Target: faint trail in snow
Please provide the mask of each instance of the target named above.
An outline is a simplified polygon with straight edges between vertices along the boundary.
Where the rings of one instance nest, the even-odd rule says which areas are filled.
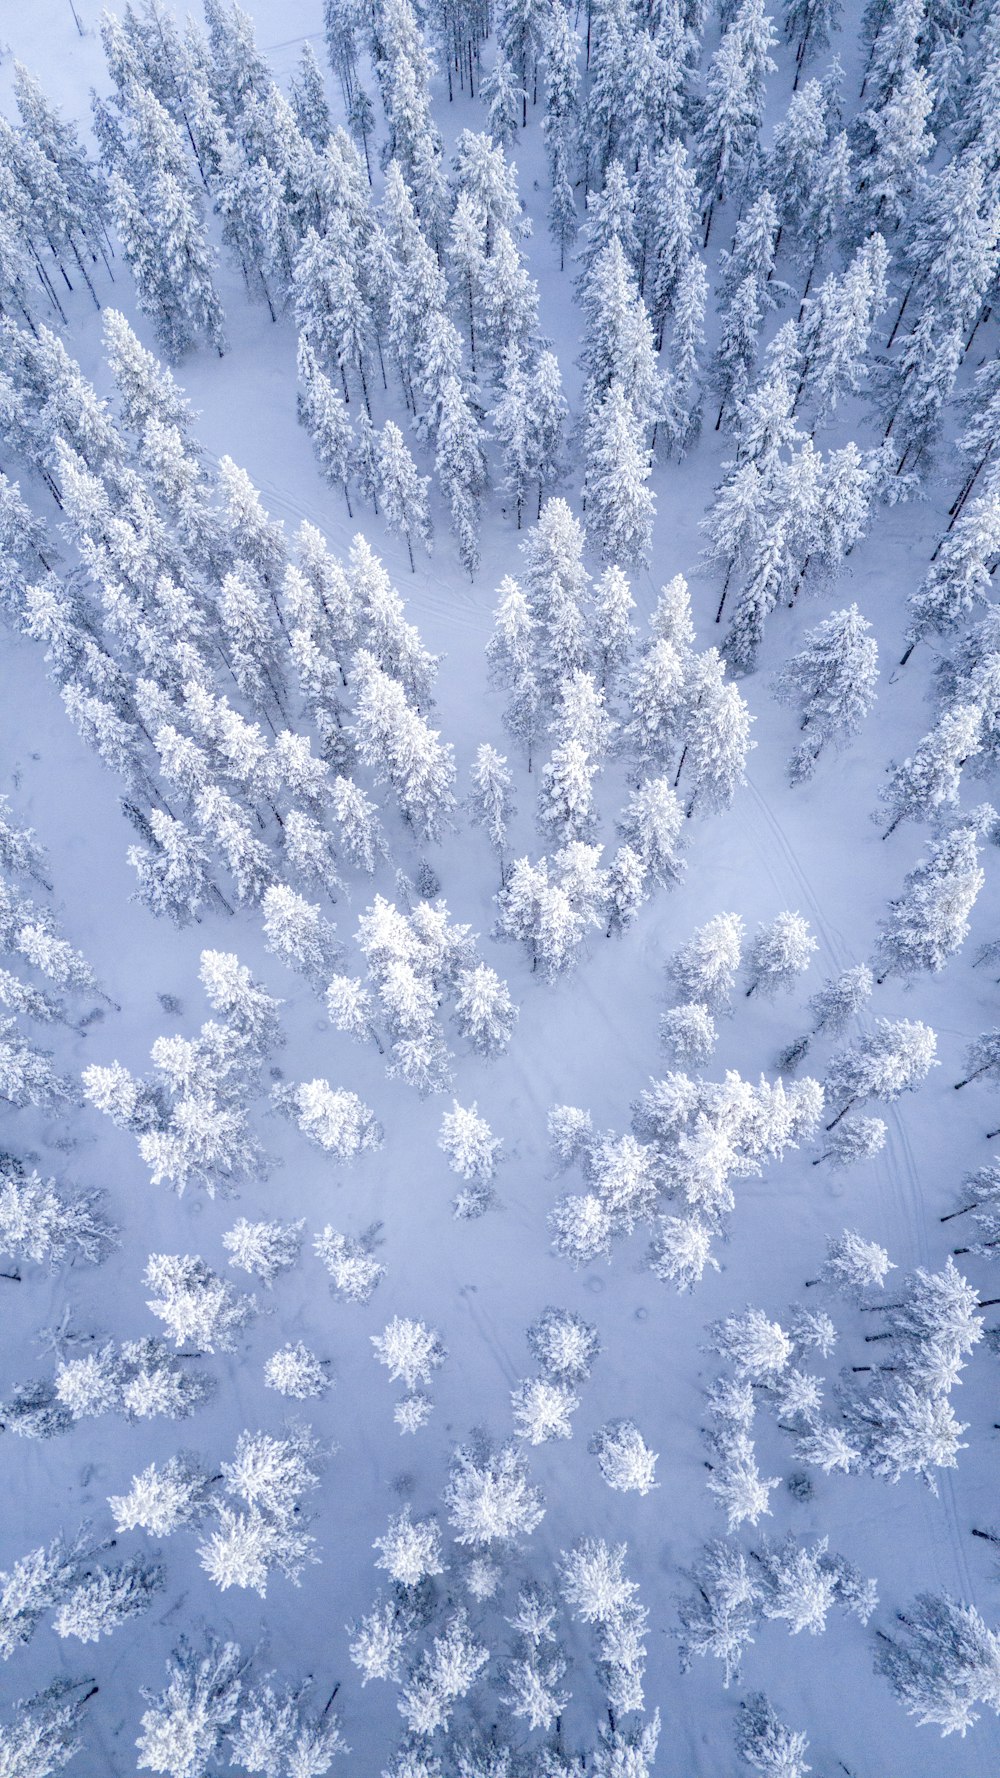
[[[749,777],[748,786],[758,809],[767,822],[777,845],[813,917],[813,922],[836,968],[841,970],[848,966],[844,959],[847,953],[842,933],[828,920],[809,879],[800,865],[796,854],[778,818],[762,793]]]
[[[478,1286],[461,1286],[459,1293],[483,1345],[492,1353],[502,1374],[511,1388],[518,1382],[520,1373],[505,1348],[490,1314],[480,1304]]]

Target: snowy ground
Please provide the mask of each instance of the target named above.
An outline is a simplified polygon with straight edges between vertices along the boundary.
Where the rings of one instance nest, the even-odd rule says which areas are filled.
[[[997,888],[988,880],[965,949],[940,978],[878,989],[877,1013],[925,1019],[938,1032],[940,1064],[919,1094],[889,1111],[890,1142],[879,1160],[837,1176],[802,1151],[741,1187],[721,1271],[680,1299],[644,1269],[642,1240],[577,1275],[551,1255],[545,1217],[560,1189],[547,1160],[544,1118],[553,1102],[588,1106],[598,1127],[627,1128],[629,1101],[661,1067],[657,1036],[666,958],[703,918],[733,908],[750,927],[788,907],[807,917],[821,947],[800,992],[771,1006],[740,1000],[707,1073],[734,1067],[754,1079],[801,1026],[804,1002],[823,976],[867,957],[877,918],[922,849],[924,830],[908,823],[884,844],[870,818],[887,760],[903,755],[928,725],[923,697],[932,651],[923,647],[901,674],[902,599],[922,574],[956,482],[948,462],[929,501],[882,512],[838,585],[771,622],[762,670],[742,687],[757,720],[749,783],[729,815],[698,823],[682,888],[656,897],[623,940],[595,937],[579,971],[552,987],[531,978],[521,955],[491,940],[495,871],[485,838],[464,828],[440,848],[441,889],[455,918],[470,921],[522,1008],[511,1054],[492,1065],[461,1058],[453,1089],[505,1139],[499,1210],[472,1224],[451,1219],[454,1182],[435,1143],[446,1098],[420,1099],[385,1075],[377,1057],[333,1033],[309,990],[265,953],[255,918],[211,919],[178,934],[134,904],[116,781],[75,738],[34,646],[6,635],[0,651],[2,788],[49,850],[65,927],[121,1007],[57,1046],[62,1066],[119,1059],[140,1073],[156,1034],[195,1031],[207,1012],[196,978],[201,948],[233,949],[285,1004],[287,1078],[322,1076],[358,1091],[386,1126],[385,1147],[344,1171],[281,1122],[260,1126],[276,1167],[236,1205],[151,1188],[131,1141],[88,1108],[58,1120],[19,1111],[9,1138],[67,1180],[107,1187],[126,1242],[103,1269],[2,1286],[2,1387],[47,1368],[32,1342],[71,1300],[78,1324],[130,1338],[155,1331],[140,1277],[147,1251],[197,1252],[222,1269],[222,1234],[239,1214],[306,1218],[308,1238],[326,1222],[354,1231],[381,1220],[387,1277],[367,1307],[338,1305],[308,1244],[300,1269],[279,1281],[243,1352],[210,1360],[217,1397],[181,1430],[183,1443],[213,1460],[230,1452],[241,1427],[279,1428],[284,1403],[262,1389],[261,1364],[279,1344],[300,1338],[333,1364],[337,1387],[302,1416],[339,1447],[322,1480],[316,1529],[322,1559],[296,1590],[278,1578],[265,1599],[217,1593],[183,1533],[165,1547],[168,1590],[153,1614],[96,1649],[71,1654],[45,1627],[0,1675],[0,1695],[13,1700],[58,1671],[96,1673],[102,1692],[72,1774],[131,1773],[141,1685],[159,1688],[164,1660],[181,1626],[209,1622],[286,1672],[314,1672],[320,1692],[339,1681],[350,1773],[377,1774],[400,1730],[390,1694],[357,1684],[344,1630],[374,1593],[371,1544],[402,1497],[427,1513],[439,1498],[451,1444],[477,1423],[507,1433],[510,1388],[531,1369],[522,1331],[547,1302],[576,1308],[599,1326],[603,1346],[571,1439],[529,1454],[548,1512],[530,1547],[540,1568],[582,1532],[624,1541],[653,1620],[646,1697],[664,1713],[661,1778],[711,1778],[735,1770],[731,1729],[737,1701],[706,1662],[680,1677],[673,1632],[679,1571],[722,1524],[706,1491],[700,1393],[716,1367],[703,1348],[705,1323],[750,1301],[779,1317],[821,1261],[825,1236],[849,1225],[885,1244],[900,1268],[944,1263],[952,1225],[940,1226],[964,1170],[983,1163],[996,1105],[980,1085],[954,1096],[966,1042],[993,1022],[994,985],[971,959],[996,930]],[[231,350],[189,359],[179,370],[208,452],[233,455],[289,530],[308,516],[341,554],[359,527],[383,556],[428,647],[442,654],[437,718],[464,775],[479,740],[505,747],[498,694],[486,692],[483,658],[497,581],[517,566],[518,536],[492,498],[476,585],[462,577],[442,516],[437,553],[411,576],[400,544],[365,510],[351,526],[341,498],[322,483],[294,410],[294,328],[248,306],[229,262],[219,274]],[[995,1505],[996,1356],[980,1346],[956,1402],[969,1444],[936,1499],[918,1483],[820,1476],[806,1505],[778,1493],[773,1531],[822,1536],[879,1581],[881,1622],[919,1590],[950,1591],[1000,1619],[1000,1591],[989,1546],[970,1537]],[[787,1721],[809,1732],[813,1770],[823,1778],[984,1778],[1000,1769],[1000,1722],[984,1719],[965,1741],[915,1727],[872,1673],[872,1632],[837,1615],[820,1642],[765,1624],[748,1656],[742,1690],[765,1688]],[[94,1420],[49,1443],[4,1439],[0,1564],[88,1516],[107,1523],[106,1497],[177,1446],[177,1427]],[[793,791],[783,777],[795,720],[768,697],[768,673],[822,614],[854,598],[878,631],[883,671],[880,699],[860,744]],[[717,584],[698,570],[699,524],[723,453],[711,428],[684,465],[658,466],[654,567],[632,583],[643,616],[661,583],[682,570],[691,581],[702,647],[713,640]],[[0,20],[5,88],[13,55],[26,61],[56,100],[83,117],[88,86],[105,82],[93,4],[79,0],[87,35],[79,39],[65,0],[38,0]],[[449,1350],[430,1427],[403,1441],[392,1421],[393,1393],[368,1344],[393,1313],[423,1316],[439,1328]],[[578,316],[546,230],[537,127],[515,152],[528,209],[542,214],[529,250],[549,331],[572,390]],[[644,1499],[608,1491],[586,1446],[591,1431],[618,1414],[631,1414],[659,1456],[659,1489]],[[261,48],[284,81],[307,34],[322,54],[318,0],[259,0],[251,6]],[[68,345],[101,388],[100,318],[74,298]],[[758,1450],[765,1475],[790,1472],[790,1444],[761,1419]],[[518,766],[518,848],[534,851],[534,783]],[[442,116],[449,135],[480,116],[463,98]],[[606,839],[623,784],[616,768],[605,775]],[[100,297],[134,311],[125,274]],[[334,910],[341,934],[350,934],[364,901]],[[968,1274],[991,1295],[989,1266],[972,1258]],[[786,70],[772,81],[774,108],[786,103]],[[182,1001],[179,1019],[162,1012],[161,993]],[[853,1342],[864,1324],[838,1312]]]

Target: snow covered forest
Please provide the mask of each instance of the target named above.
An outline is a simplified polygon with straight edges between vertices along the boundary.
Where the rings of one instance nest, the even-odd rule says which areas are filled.
[[[266,1778],[993,1778],[1000,1768],[1000,894],[1000,27],[988,0],[529,0],[209,0],[191,17],[180,0],[38,0],[0,13],[0,1778],[262,1775]]]

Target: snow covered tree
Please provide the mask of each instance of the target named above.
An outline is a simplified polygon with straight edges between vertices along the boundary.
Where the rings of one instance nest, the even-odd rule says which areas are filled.
[[[923,968],[937,973],[961,946],[968,934],[970,915],[986,878],[979,855],[980,834],[974,819],[958,822],[932,843],[914,869],[905,876],[902,894],[890,901],[888,917],[881,921],[875,952],[876,979],[880,984],[891,973],[908,977]]]
[[[762,118],[765,76],[777,67],[768,53],[776,38],[758,0],[744,0],[725,30],[707,69],[700,127],[696,148],[696,162],[703,199],[704,246],[708,244],[715,207],[725,201],[734,185],[750,172]]]
[[[440,1531],[433,1518],[414,1523],[408,1506],[397,1516],[390,1519],[386,1532],[372,1546],[381,1553],[375,1567],[386,1570],[393,1583],[405,1589],[415,1589],[425,1580],[445,1572]]]
[[[874,1117],[856,1117],[847,1119],[828,1135],[826,1149],[813,1161],[814,1166],[828,1159],[836,1167],[848,1166],[872,1158],[884,1149],[888,1133],[885,1121]]]
[[[318,985],[328,978],[340,954],[331,923],[324,918],[318,905],[309,903],[286,884],[276,883],[265,889],[262,899],[263,927],[268,949],[292,969],[301,972]]]
[[[72,1101],[75,1096],[74,1083],[67,1077],[57,1074],[44,1052],[38,1050],[18,1032],[15,1020],[0,1019],[0,1098],[17,1107],[32,1105],[50,1109]]]
[[[912,755],[894,769],[889,783],[879,794],[891,819],[882,837],[887,838],[904,819],[932,819],[941,811],[953,807],[958,798],[962,768],[970,757],[978,751],[981,713],[974,705],[956,705],[947,711],[921,741]]]
[[[705,804],[717,812],[730,807],[737,790],[746,782],[746,758],[756,744],[750,737],[750,729],[754,720],[744,700],[735,686],[720,679],[716,684],[710,684],[689,711],[683,731],[684,750],[678,776],[683,766],[687,768],[688,784],[686,815],[690,818],[695,809]]]
[[[479,567],[480,500],[487,483],[486,461],[483,450],[483,433],[472,405],[456,376],[448,375],[441,387],[434,468],[439,489],[449,504],[452,530],[456,538],[460,559],[471,579]],[[387,503],[386,510],[391,524],[392,517]]]
[[[178,1349],[192,1341],[199,1351],[231,1351],[236,1348],[238,1336],[255,1316],[257,1303],[252,1297],[239,1295],[199,1257],[152,1254],[148,1260],[144,1275],[145,1286],[158,1293],[146,1304],[162,1321]]]
[[[362,1237],[344,1235],[328,1225],[315,1238],[313,1245],[315,1252],[330,1274],[333,1291],[346,1301],[367,1302],[385,1273],[385,1268],[373,1257],[377,1228]]]
[[[348,515],[352,516],[349,487],[354,453],[354,435],[345,402],[318,364],[313,348],[303,335],[298,347],[299,419],[308,431],[320,468],[331,484],[343,488]]]
[[[152,92],[134,85],[129,96],[136,139],[127,172],[114,168],[107,185],[123,252],[136,281],[140,308],[148,314],[168,356],[175,359],[203,339],[213,344],[221,355],[223,348],[223,316],[213,281],[213,254],[208,243],[201,201],[185,155],[179,130]]]
[[[552,1232],[552,1246],[557,1255],[577,1267],[590,1264],[599,1257],[606,1257],[610,1252],[614,1229],[612,1216],[596,1193],[589,1192],[584,1195],[569,1194],[560,1199],[549,1214],[548,1221]]]
[[[711,1011],[724,1010],[728,1004],[740,964],[743,936],[743,923],[738,914],[720,914],[696,930],[692,937],[669,961],[668,970],[682,1001],[702,1003]]]
[[[869,1290],[882,1288],[888,1272],[895,1268],[886,1251],[875,1242],[866,1241],[853,1230],[846,1230],[840,1237],[827,1237],[827,1255],[819,1280],[807,1280],[807,1284],[820,1281],[827,1283],[850,1300],[862,1302]]]
[[[438,1145],[447,1156],[451,1170],[464,1179],[487,1183],[493,1178],[502,1141],[493,1137],[489,1124],[479,1116],[476,1104],[464,1109],[454,1100],[452,1110],[443,1116]]]
[[[320,1078],[300,1085],[276,1088],[272,1096],[277,1108],[293,1119],[305,1136],[342,1163],[352,1161],[362,1153],[380,1147],[384,1134],[371,1109],[354,1092],[332,1088],[326,1079]]]
[[[771,1514],[770,1495],[780,1484],[780,1477],[764,1478],[760,1475],[752,1442],[745,1434],[736,1434],[726,1449],[719,1464],[714,1467],[706,1487],[727,1515],[727,1528],[730,1534],[746,1521],[755,1526],[761,1516]]]
[[[47,1611],[59,1605],[66,1597],[95,1549],[85,1530],[81,1529],[75,1538],[68,1541],[59,1535],[47,1546],[41,1546],[15,1562],[10,1570],[0,1575],[0,1656],[5,1660],[30,1641]]]
[[[151,1562],[141,1556],[135,1556],[115,1568],[91,1570],[72,1587],[60,1604],[53,1620],[53,1627],[60,1638],[74,1637],[84,1642],[98,1642],[102,1636],[110,1634],[121,1624],[151,1608],[156,1595],[164,1589],[166,1572],[162,1564]]]
[[[701,1281],[707,1267],[718,1271],[719,1265],[711,1253],[712,1230],[696,1216],[668,1216],[659,1218],[648,1255],[650,1268],[661,1281],[672,1283],[679,1292],[685,1292]]]
[[[512,782],[506,759],[486,742],[477,748],[471,772],[472,790],[469,799],[470,812],[476,823],[484,828],[499,856],[502,886],[504,879],[504,852],[508,822],[513,812],[511,793]]]
[[[457,978],[454,1017],[461,1034],[469,1040],[477,1052],[488,1057],[502,1053],[509,1043],[518,1009],[513,1006],[507,986],[487,964],[478,963],[472,968],[460,971]]]
[[[211,1479],[196,1458],[185,1451],[167,1459],[160,1465],[153,1463],[133,1478],[128,1494],[109,1497],[108,1501],[118,1533],[139,1528],[158,1538],[170,1535],[178,1529],[199,1524],[207,1512],[210,1495]]]
[[[715,1047],[718,1037],[715,1022],[705,1003],[688,1003],[675,1007],[660,1017],[660,1042],[673,1062],[680,1066],[690,1063],[700,1065],[707,1061]]]
[[[140,880],[134,897],[156,915],[165,914],[179,927],[198,919],[205,904],[214,900],[218,905],[229,907],[211,879],[209,851],[198,835],[161,809],[153,808],[148,816],[153,849],[135,845],[128,847],[127,859]]]
[[[679,881],[686,867],[684,860],[679,856],[683,809],[668,779],[659,777],[645,779],[632,793],[618,820],[618,828],[628,847],[634,852],[653,881],[664,887],[672,887]]]
[[[742,1700],[735,1730],[736,1752],[745,1763],[768,1778],[804,1778],[813,1769],[804,1762],[809,1741],[804,1733],[793,1731],[783,1724],[765,1694],[757,1692]],[[803,52],[810,33],[811,14],[819,9],[810,1],[800,48]]]
[[[655,637],[633,663],[628,682],[630,717],[624,731],[639,766],[648,772],[661,771],[673,760],[684,710],[685,668],[683,657],[667,637]]]
[[[243,1692],[244,1676],[248,1665],[236,1643],[222,1643],[209,1634],[201,1653],[182,1636],[167,1662],[168,1683],[161,1694],[143,1693],[150,1705],[141,1718],[138,1767],[175,1778],[204,1778],[220,1747],[222,1734],[235,1719]]]
[[[546,1377],[553,1382],[572,1385],[586,1380],[600,1348],[597,1330],[574,1312],[549,1307],[528,1329],[526,1336],[530,1350]]]
[[[869,1098],[892,1104],[903,1092],[916,1089],[936,1062],[936,1035],[928,1026],[918,1021],[879,1019],[872,1033],[834,1055],[825,1082],[828,1100],[833,1103],[843,1100],[843,1105],[827,1128],[831,1130],[854,1104]]]
[[[293,1345],[289,1343],[271,1355],[264,1365],[264,1385],[293,1400],[304,1400],[322,1396],[330,1388],[330,1380],[323,1363],[300,1341]]]
[[[377,462],[378,494],[390,528],[405,538],[412,571],[416,572],[412,545],[416,539],[428,552],[431,544],[431,530],[427,499],[428,478],[419,477],[414,463],[397,425],[391,421],[386,421],[379,436]]]
[[[634,1491],[644,1496],[659,1484],[652,1479],[658,1456],[649,1449],[634,1422],[628,1419],[610,1421],[596,1433],[589,1447],[597,1457],[602,1476],[611,1488],[622,1491]]]
[[[78,1260],[88,1264],[99,1264],[118,1246],[118,1231],[103,1215],[104,1193],[96,1189],[69,1195],[52,1180],[44,1181],[36,1171],[27,1172],[8,1156],[0,1167],[0,1252],[19,1265],[26,1262],[55,1269]]]
[[[875,703],[879,652],[870,626],[854,604],[834,613],[806,635],[805,647],[785,663],[774,680],[774,695],[779,701],[797,707],[803,739],[789,761],[789,776],[793,785],[811,777],[825,746],[843,747],[853,738]]]
[[[729,1316],[713,1324],[710,1330],[712,1347],[732,1364],[738,1376],[756,1384],[773,1382],[786,1367],[793,1353],[793,1344],[777,1322],[769,1322],[762,1310],[750,1309],[740,1316]]]
[[[389,1371],[390,1381],[402,1380],[409,1391],[415,1390],[418,1384],[429,1384],[434,1371],[444,1363],[447,1353],[438,1332],[421,1321],[406,1318],[394,1317],[381,1334],[370,1336],[377,1358]]]
[[[957,1090],[972,1082],[985,1076],[992,1082],[1000,1078],[1000,1032],[992,1031],[980,1034],[967,1049],[965,1063],[966,1075],[954,1085]]]
[[[990,1630],[978,1611],[947,1596],[926,1593],[920,1595],[896,1618],[900,1627],[895,1636],[880,1631],[876,1664],[908,1711],[919,1722],[939,1726],[943,1736],[955,1732],[962,1734],[979,1719],[978,1704],[997,1710],[1000,1703],[1000,1637]]]
[[[569,1416],[579,1408],[580,1400],[568,1384],[542,1377],[522,1380],[510,1394],[515,1435],[534,1446],[558,1438],[568,1438],[573,1435]]]
[[[605,884],[605,896],[608,918],[606,936],[610,937],[613,932],[621,933],[631,925],[648,896],[647,871],[645,863],[640,854],[628,845],[622,845],[612,857],[607,868]]]
[[[722,1662],[725,1687],[738,1680],[744,1648],[752,1642],[759,1619],[759,1588],[746,1553],[731,1541],[714,1540],[705,1545],[688,1577],[692,1588],[679,1602],[681,1663],[686,1670],[694,1656],[710,1655]]]
[[[748,986],[745,991],[747,998],[757,990],[769,998],[781,990],[791,989],[798,975],[808,969],[811,956],[818,948],[818,941],[811,936],[807,923],[800,915],[784,912],[769,924],[763,924],[750,946],[747,959]]]
[[[909,600],[911,614],[903,665],[918,642],[933,634],[953,632],[977,603],[989,597],[991,568],[1000,549],[1000,475],[991,472],[984,492],[963,506],[952,530],[946,533],[924,580]]]
[[[513,1441],[498,1445],[481,1436],[469,1444],[455,1447],[444,1497],[457,1544],[504,1548],[531,1534],[545,1514],[539,1493],[529,1483],[523,1458]]]
[[[99,1688],[90,1679],[76,1680],[60,1676],[39,1692],[13,1702],[11,1723],[3,1730],[5,1762],[14,1778],[48,1778],[68,1763],[81,1748],[78,1734],[83,1707]]]
[[[279,1769],[279,1761],[287,1773],[326,1774],[336,1755],[346,1750],[337,1715],[329,1712],[329,1703],[319,1715],[312,1717],[302,1714],[301,1701],[308,1684],[302,1685],[277,1692],[269,1685],[257,1688],[241,1710],[235,1731],[229,1730],[232,1762],[247,1772],[258,1773]]]
[[[590,418],[586,438],[585,502],[591,531],[599,537],[604,555],[612,560],[632,566],[649,565],[655,497],[647,485],[651,471],[651,454],[645,443],[644,428],[621,387],[614,381]]]
[[[223,1235],[223,1243],[230,1256],[229,1263],[259,1279],[268,1287],[273,1284],[274,1279],[297,1264],[301,1248],[304,1219],[295,1222],[265,1221],[253,1222],[241,1217],[232,1228]]]
[[[465,1696],[489,1658],[487,1649],[474,1640],[469,1630],[466,1611],[460,1609],[446,1621],[442,1634],[433,1636],[430,1644],[414,1664],[401,1691],[398,1703],[411,1734],[428,1737],[440,1728],[447,1728],[456,1701]]]
[[[449,824],[455,801],[452,788],[455,774],[452,747],[441,743],[439,735],[409,702],[404,687],[385,673],[371,653],[360,649],[355,657],[352,677],[356,688],[355,723],[352,731],[362,762],[372,765],[378,777],[392,785],[405,818],[423,840],[437,839]]]

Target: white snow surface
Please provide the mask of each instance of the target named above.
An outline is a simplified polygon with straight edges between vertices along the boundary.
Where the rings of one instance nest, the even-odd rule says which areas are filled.
[[[836,1613],[820,1642],[765,1621],[747,1655],[742,1686],[724,1693],[714,1662],[679,1673],[674,1632],[682,1569],[723,1525],[706,1487],[702,1392],[718,1368],[704,1341],[707,1322],[752,1303],[780,1321],[822,1263],[825,1236],[851,1227],[884,1245],[900,1269],[941,1266],[958,1237],[946,1223],[962,1173],[985,1162],[996,1105],[981,1082],[955,1096],[966,1044],[995,1020],[991,972],[971,967],[977,946],[995,934],[998,908],[993,852],[966,946],[941,975],[876,989],[875,1013],[926,1020],[938,1034],[940,1064],[919,1091],[886,1110],[889,1140],[879,1157],[845,1172],[814,1166],[808,1145],[738,1187],[720,1270],[680,1297],[649,1273],[641,1234],[577,1274],[551,1254],[546,1215],[564,1188],[547,1155],[545,1120],[553,1103],[588,1107],[596,1129],[627,1130],[631,1099],[665,1069],[656,1033],[669,996],[663,964],[699,922],[724,909],[740,912],[749,932],[787,907],[808,919],[820,952],[792,995],[736,1001],[706,1075],[771,1073],[822,977],[869,957],[877,919],[922,851],[928,829],[908,822],[884,843],[871,817],[888,760],[905,755],[928,726],[929,646],[898,672],[906,596],[924,573],[957,480],[946,451],[922,501],[879,510],[836,583],[771,617],[759,671],[740,685],[756,719],[748,782],[729,813],[693,822],[682,886],[656,892],[624,937],[593,935],[579,969],[550,986],[533,977],[521,952],[491,939],[497,869],[486,837],[464,823],[431,853],[452,918],[471,922],[484,957],[507,979],[521,1012],[509,1053],[493,1063],[458,1053],[453,1090],[504,1141],[495,1208],[475,1222],[452,1219],[453,1178],[436,1139],[451,1093],[424,1098],[386,1075],[378,1054],[334,1033],[310,987],[267,954],[253,911],[176,930],[135,903],[117,780],[75,737],[35,644],[7,632],[0,643],[0,786],[49,851],[62,925],[117,1002],[81,1034],[44,1033],[66,1070],[117,1060],[141,1074],[157,1034],[195,1034],[208,1012],[196,975],[202,948],[233,949],[282,1004],[287,1046],[274,1058],[289,1082],[323,1077],[362,1096],[386,1130],[385,1146],[341,1168],[261,1103],[257,1123],[274,1168],[235,1201],[151,1186],[131,1140],[92,1109],[7,1112],[3,1140],[61,1181],[106,1188],[124,1243],[105,1265],[0,1284],[2,1389],[52,1368],[35,1339],[71,1303],[75,1324],[121,1341],[157,1332],[141,1277],[148,1252],[198,1253],[242,1290],[254,1284],[227,1267],[222,1235],[239,1216],[306,1220],[302,1262],[257,1294],[262,1312],[237,1351],[205,1360],[219,1388],[190,1422],[87,1420],[50,1442],[3,1437],[0,1567],[86,1518],[111,1535],[107,1498],[182,1444],[216,1467],[245,1427],[278,1432],[289,1405],[336,1449],[310,1502],[321,1561],[295,1587],[276,1575],[265,1597],[215,1589],[185,1531],[163,1544],[168,1586],[151,1611],[99,1645],[69,1652],[46,1625],[0,1672],[0,1696],[13,1701],[60,1672],[92,1672],[100,1683],[71,1772],[85,1778],[133,1772],[142,1686],[158,1691],[178,1631],[210,1623],[288,1679],[310,1672],[323,1698],[334,1686],[350,1751],[335,1769],[375,1775],[402,1732],[392,1691],[361,1682],[348,1660],[346,1626],[367,1608],[378,1583],[372,1544],[406,1500],[418,1517],[438,1510],[451,1446],[478,1424],[508,1436],[511,1388],[535,1369],[523,1331],[550,1302],[597,1323],[603,1348],[581,1393],[573,1437],[526,1451],[547,1512],[527,1549],[541,1577],[578,1535],[628,1541],[627,1568],[651,1614],[646,1697],[665,1719],[656,1772],[666,1778],[712,1778],[737,1769],[731,1736],[740,1692],[765,1689],[785,1721],[808,1732],[814,1772],[870,1778],[984,1778],[1000,1769],[1000,1721],[988,1713],[965,1740],[915,1726],[872,1670],[872,1630]],[[404,546],[362,505],[350,523],[340,494],[323,483],[295,411],[295,327],[247,302],[232,258],[219,255],[229,351],[192,354],[175,371],[198,413],[197,435],[211,457],[232,454],[289,533],[307,517],[341,556],[359,528],[383,558],[427,646],[442,655],[433,722],[455,746],[462,792],[476,745],[486,739],[511,757],[518,803],[514,853],[543,851],[533,820],[536,789],[500,724],[502,694],[487,689],[483,655],[499,578],[517,570],[519,537],[496,492],[486,498],[481,571],[470,586],[439,511],[436,550],[410,573]],[[942,1472],[938,1498],[918,1481],[818,1475],[807,1503],[779,1489],[766,1530],[829,1542],[880,1584],[879,1624],[922,1590],[951,1592],[1000,1623],[1000,1587],[991,1547],[969,1535],[996,1507],[996,1358],[983,1343],[953,1405],[969,1427],[957,1470]],[[784,773],[797,722],[768,695],[768,676],[823,615],[854,598],[876,630],[882,665],[879,699],[859,741],[791,790]],[[653,568],[631,577],[641,623],[663,582],[681,570],[691,584],[700,647],[716,641],[717,579],[699,569],[699,527],[727,447],[711,422],[684,463],[657,463]],[[107,85],[93,0],[80,0],[82,39],[64,0],[35,0],[0,21],[4,105],[15,55],[71,115],[86,120],[88,87]],[[578,384],[579,314],[544,221],[547,184],[536,116],[513,150],[534,233],[525,247],[571,398]],[[403,1441],[393,1419],[394,1393],[370,1345],[393,1315],[425,1319],[447,1346],[428,1425]],[[379,1221],[386,1276],[366,1305],[337,1303],[310,1243],[326,1224],[356,1234]],[[658,1454],[657,1488],[644,1497],[608,1489],[586,1444],[596,1428],[627,1415]],[[259,46],[284,85],[306,37],[324,60],[319,0],[251,0]],[[323,1398],[291,1405],[263,1387],[267,1356],[298,1340],[330,1364],[335,1385]],[[68,302],[67,346],[104,393],[99,316],[79,290]],[[761,1473],[785,1476],[795,1467],[789,1442],[762,1413],[755,1427]],[[436,114],[446,137],[481,124],[481,106],[436,86]],[[97,288],[152,343],[121,261]],[[600,783],[601,837],[612,851],[614,814],[625,799],[624,767],[610,766]],[[346,938],[371,895],[357,876],[331,913]],[[598,1704],[581,1682],[567,1720],[589,1738]],[[846,1363],[866,1325],[853,1309],[836,1306]],[[769,117],[785,105],[792,78],[786,57],[769,87]],[[397,819],[389,821],[396,861],[412,871],[418,856]],[[992,1269],[972,1256],[960,1263],[988,1297]],[[846,30],[837,41],[851,90],[857,53]],[[120,1538],[116,1558],[153,1544],[136,1531]],[[821,1070],[832,1046],[818,1039],[803,1072]],[[567,1632],[583,1673],[586,1629]],[[392,898],[392,870],[382,867],[375,886]],[[181,1014],[164,1013],[158,995],[177,996]],[[579,474],[563,490],[579,510]],[[56,516],[21,478],[39,514]],[[393,412],[379,388],[376,421]]]

